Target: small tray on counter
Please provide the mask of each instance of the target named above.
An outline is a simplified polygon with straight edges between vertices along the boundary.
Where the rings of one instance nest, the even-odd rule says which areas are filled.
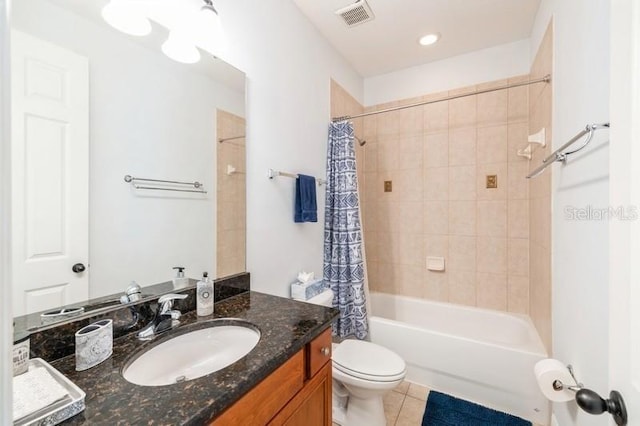
[[[76,415],[85,410],[85,392],[83,391],[61,373],[41,358],[29,359],[29,370],[39,367],[44,367],[49,374],[67,391],[68,395],[62,399],[57,401],[52,404],[22,418],[14,422],[14,426],[49,426],[58,424]]]

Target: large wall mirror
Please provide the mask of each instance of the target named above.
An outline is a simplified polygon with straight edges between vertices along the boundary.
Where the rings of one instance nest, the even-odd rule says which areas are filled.
[[[106,23],[100,12],[108,2],[101,0],[20,0],[13,3],[11,55],[12,191],[12,275],[14,316],[21,316],[63,307],[83,305],[87,300],[121,295],[133,280],[144,289],[173,279],[176,272],[173,267],[184,267],[186,277],[199,278],[204,271],[217,278],[245,271],[245,74],[215,57],[195,41],[201,56],[199,63],[181,63],[167,57],[160,47],[170,34],[162,22],[161,5],[172,3],[172,7],[201,8],[202,1],[147,1],[160,18],[150,17],[151,35],[138,37],[122,33]]]

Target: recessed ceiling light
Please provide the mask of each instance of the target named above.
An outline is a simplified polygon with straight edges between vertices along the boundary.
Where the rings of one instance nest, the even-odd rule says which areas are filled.
[[[433,34],[428,34],[424,36],[422,36],[419,40],[419,44],[423,46],[426,46],[431,45],[435,43],[439,40],[441,34],[437,33],[431,33]]]

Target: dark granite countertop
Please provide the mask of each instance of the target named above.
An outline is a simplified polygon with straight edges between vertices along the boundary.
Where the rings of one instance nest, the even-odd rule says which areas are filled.
[[[83,372],[75,372],[75,355],[59,359],[51,364],[86,392],[86,410],[63,424],[71,425],[201,425],[214,418],[326,329],[337,315],[337,310],[251,291],[216,303],[214,316],[206,317],[197,317],[195,310],[182,316],[180,326],[148,342],[139,341],[133,333],[115,340],[113,356],[101,364]],[[261,337],[256,347],[245,357],[224,369],[194,380],[165,386],[137,386],[126,381],[121,374],[122,369],[137,351],[147,349],[169,338],[174,334],[180,334],[180,330],[202,328],[213,318],[236,318],[248,321],[260,329]]]

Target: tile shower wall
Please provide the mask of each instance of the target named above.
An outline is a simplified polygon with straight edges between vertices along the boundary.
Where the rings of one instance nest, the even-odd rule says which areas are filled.
[[[245,139],[241,138],[221,143],[217,143],[217,239],[216,250],[217,276],[222,277],[246,271],[245,249],[246,245],[246,159]],[[222,110],[217,110],[217,139],[244,136],[246,130],[245,119]],[[229,166],[236,170],[229,174]]]
[[[530,290],[530,315],[547,349],[551,354],[551,215],[551,178],[554,167],[548,167],[543,174],[529,181],[530,189],[530,202],[529,206],[530,226],[529,250],[530,254],[530,276],[532,284]],[[533,170],[551,153],[552,115],[552,84],[535,85],[529,86],[529,130],[532,134],[538,132],[542,128],[546,128],[546,147],[534,151],[529,167]],[[531,78],[540,78],[548,74],[552,74],[553,42],[553,27],[550,23],[543,38],[531,68]]]
[[[363,217],[370,289],[377,291],[529,314],[529,197],[527,180],[528,162],[515,152],[525,146],[529,127],[529,94],[527,86],[432,104],[363,118],[361,136],[368,141],[357,161],[362,171]],[[367,111],[407,104],[526,80],[528,75],[366,108]],[[427,271],[426,256],[445,257],[446,267],[444,272]],[[486,175],[497,175],[497,189],[486,189],[485,184]],[[392,181],[392,192],[384,192],[384,181]]]

